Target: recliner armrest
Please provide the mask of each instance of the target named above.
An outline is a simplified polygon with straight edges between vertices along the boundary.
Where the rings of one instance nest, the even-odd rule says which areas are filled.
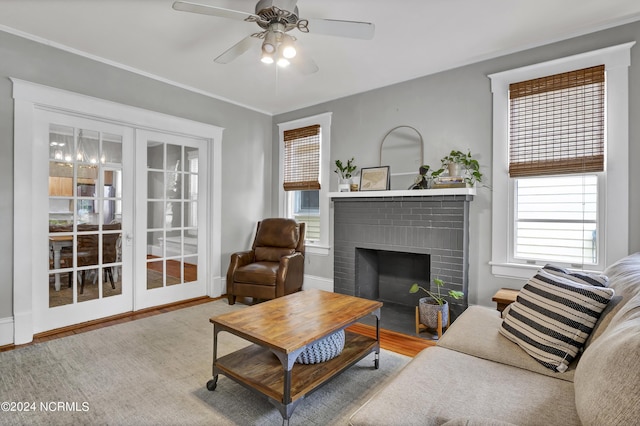
[[[237,262],[236,267],[244,266],[251,263],[255,262],[255,254],[253,250],[244,251],[232,253],[231,258],[231,263]]]
[[[276,277],[276,293],[278,297],[300,290],[303,282],[304,260],[304,254],[297,252],[292,254],[283,256],[280,259],[280,264],[277,276]]]
[[[244,251],[233,253],[231,255],[230,262],[227,273],[227,294],[232,294],[233,277],[237,268],[253,263],[255,258],[253,249],[248,251]]]

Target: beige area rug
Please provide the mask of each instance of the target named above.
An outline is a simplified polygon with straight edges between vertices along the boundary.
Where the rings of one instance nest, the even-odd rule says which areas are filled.
[[[211,377],[212,347],[212,326],[208,321],[211,316],[247,307],[240,304],[229,306],[225,299],[213,302],[0,353],[0,402],[15,402],[12,406],[3,405],[0,415],[0,424],[45,425],[94,424],[117,425],[282,425],[282,418],[278,410],[267,401],[224,376],[220,376],[216,391],[206,391],[205,384]],[[373,353],[300,402],[290,421],[290,425],[346,425],[350,416],[409,361],[409,357],[381,350],[379,370],[373,368]],[[247,341],[226,333],[220,333],[220,356],[247,345]]]

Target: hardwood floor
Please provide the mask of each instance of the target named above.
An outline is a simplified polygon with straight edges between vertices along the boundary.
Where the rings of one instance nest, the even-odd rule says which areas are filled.
[[[81,333],[97,329],[148,317],[176,310],[210,302],[220,298],[213,299],[207,296],[203,296],[195,299],[149,308],[134,312],[130,312],[96,320],[86,322],[41,333],[35,335],[33,341],[24,345],[10,345],[0,346],[0,352],[1,352],[46,341]]]
[[[139,319],[206,303],[226,297],[212,298],[206,296],[190,300],[151,308],[135,312],[126,313],[45,332],[35,335],[33,341],[25,345],[10,345],[0,346],[0,352],[72,335]],[[381,329],[380,336],[381,348],[412,357],[425,348],[435,345],[435,342],[387,330]],[[348,327],[348,330],[375,338],[375,327],[358,323]]]
[[[427,347],[431,347],[436,345],[436,342],[415,337],[389,330],[381,329],[380,334],[380,343],[382,348],[388,350],[408,356],[412,357]],[[347,328],[348,330],[371,337],[375,337],[375,328],[376,327],[357,323]]]

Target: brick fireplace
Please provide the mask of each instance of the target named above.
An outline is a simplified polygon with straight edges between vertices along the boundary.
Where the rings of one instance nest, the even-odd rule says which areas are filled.
[[[413,281],[425,286],[436,276],[446,282],[443,294],[450,290],[464,291],[465,299],[449,301],[454,318],[467,307],[468,277],[469,204],[473,199],[474,189],[453,189],[449,190],[404,191],[385,191],[385,193],[403,193],[399,196],[361,193],[335,195],[333,199],[334,207],[334,292],[342,293],[412,307],[417,306],[417,299],[425,294],[409,295],[408,290]]]

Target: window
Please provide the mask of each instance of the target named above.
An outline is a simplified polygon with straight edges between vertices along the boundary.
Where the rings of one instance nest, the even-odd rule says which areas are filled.
[[[295,219],[306,224],[306,243],[308,252],[319,254],[328,254],[328,210],[329,164],[330,126],[331,114],[328,113],[293,121],[279,124],[281,184],[280,198],[281,216]]]
[[[287,217],[292,217],[298,222],[302,222],[306,223],[306,241],[310,243],[317,243],[320,239],[320,210],[319,206],[320,190],[303,190],[301,191],[294,191],[289,197],[293,204],[288,210]]]
[[[568,263],[572,265],[594,265],[598,263],[598,198],[597,187],[598,175],[578,175],[526,178],[518,178],[515,183],[515,233],[514,258],[519,260],[561,263]]]
[[[604,65],[509,84],[509,176],[514,179],[514,246],[512,250],[514,259],[530,263],[552,261],[581,267],[597,264],[600,248],[597,237],[600,226],[598,211],[598,179],[603,178],[604,164],[604,127],[605,115],[604,90],[605,82]],[[584,172],[599,173],[588,175]]]
[[[603,270],[610,263],[626,255],[628,248],[628,165],[628,71],[631,43],[491,75],[494,112],[492,271],[495,275],[522,278],[529,277],[532,270],[547,262],[580,269]]]

